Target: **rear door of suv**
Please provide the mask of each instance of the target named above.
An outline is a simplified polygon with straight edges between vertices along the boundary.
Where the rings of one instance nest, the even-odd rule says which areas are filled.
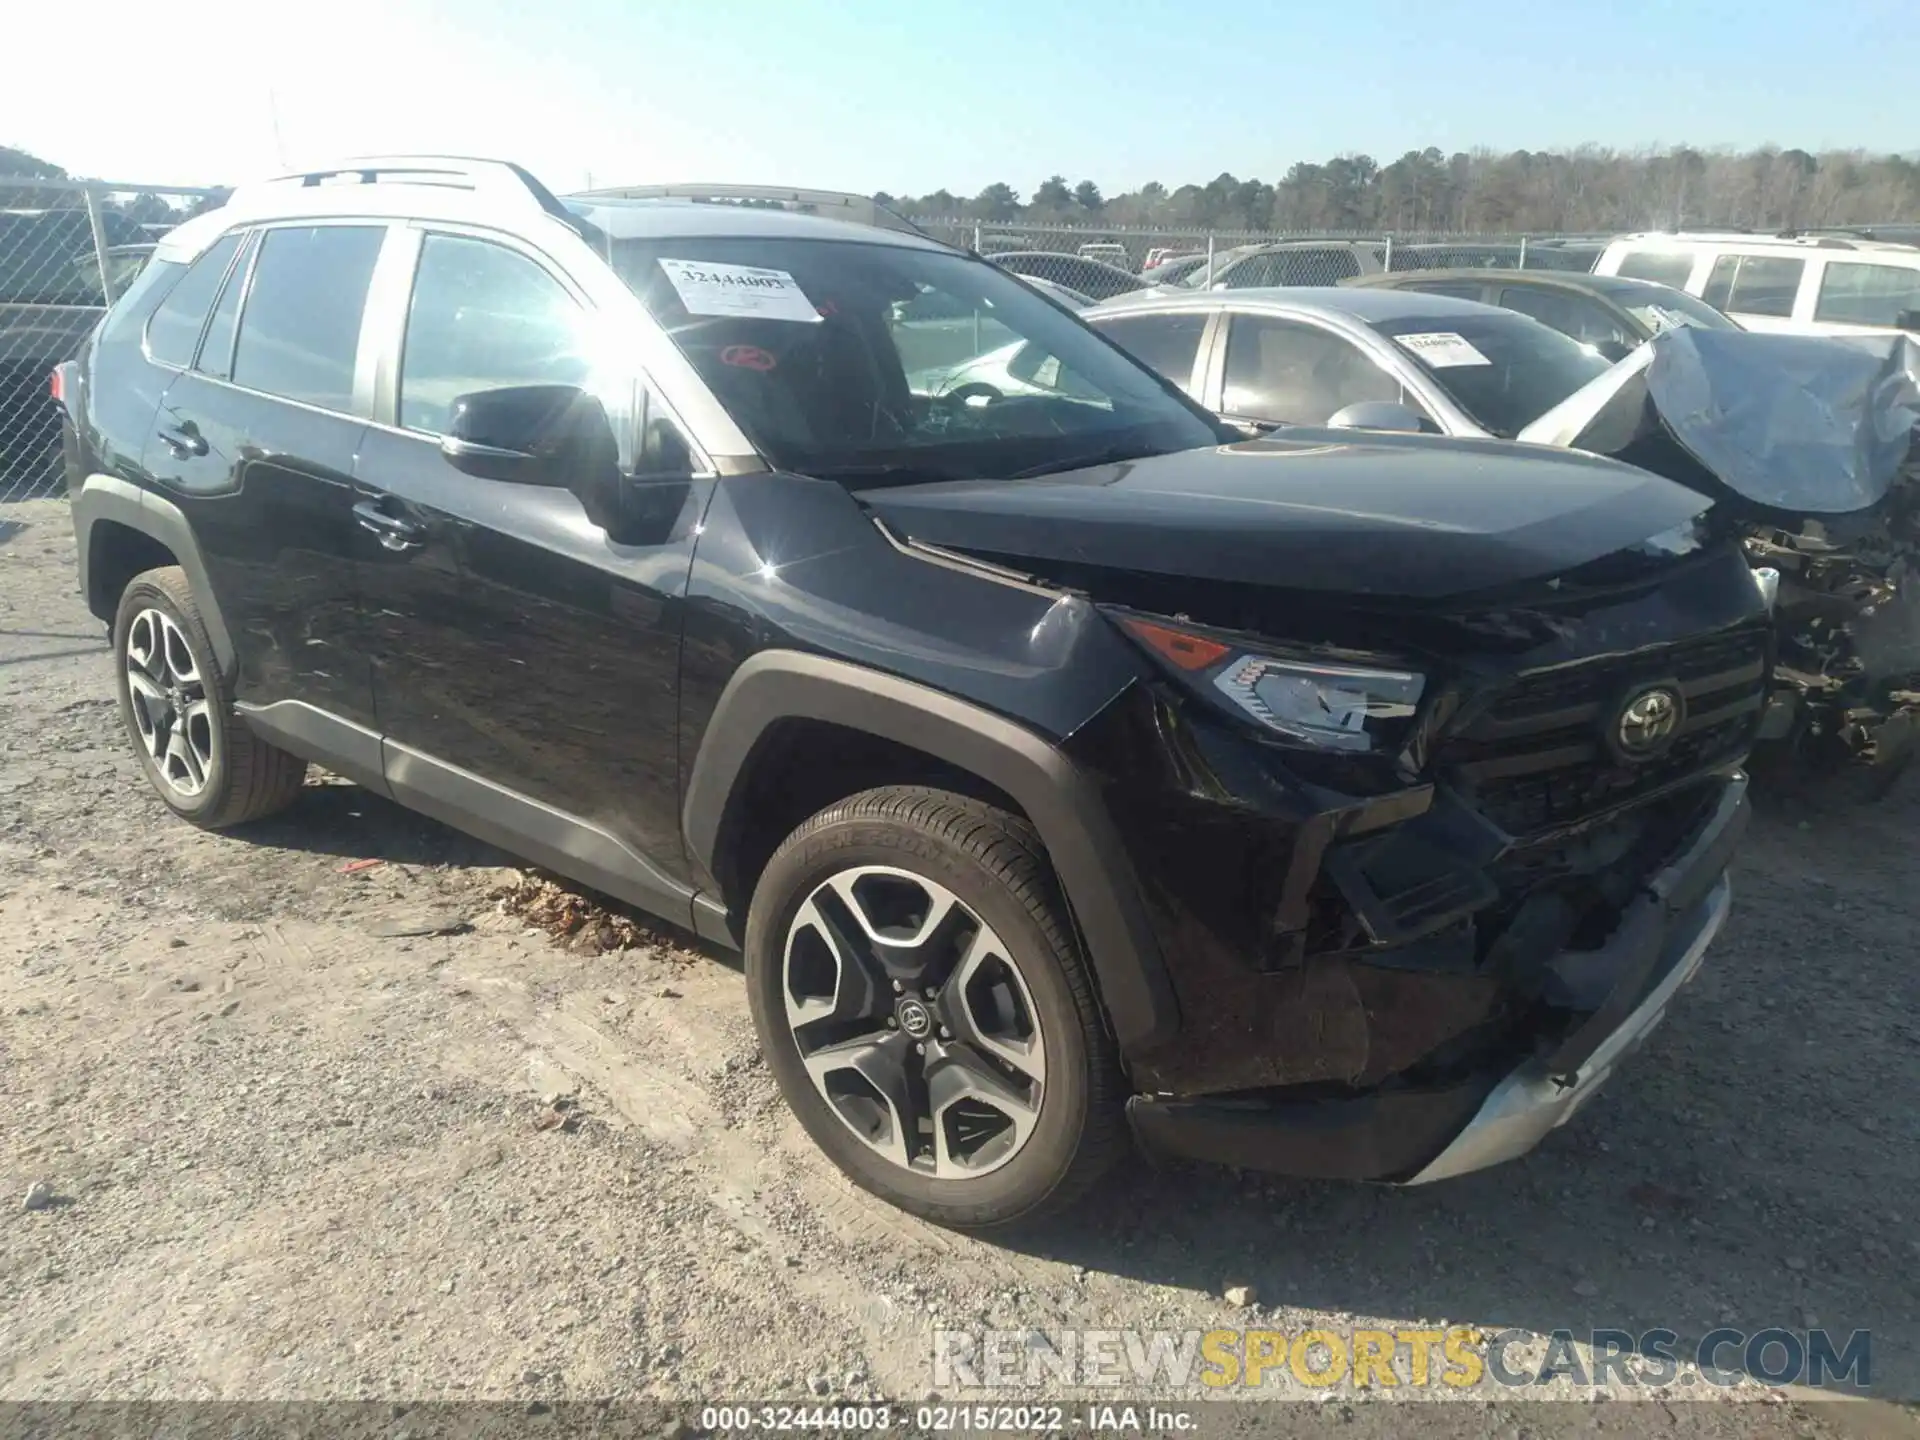
[[[145,342],[149,360],[178,372],[164,394],[143,453],[142,468],[185,512],[202,551],[208,577],[236,647],[236,700],[256,727],[360,780],[381,787],[377,725],[356,596],[356,562],[367,538],[353,520],[352,470],[372,401],[372,369],[361,354],[361,323],[369,282],[389,230],[383,222],[301,222],[223,236],[180,280],[149,322]]]

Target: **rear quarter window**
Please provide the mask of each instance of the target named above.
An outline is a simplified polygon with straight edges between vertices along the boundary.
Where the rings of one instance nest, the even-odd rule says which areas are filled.
[[[1652,250],[1634,250],[1626,253],[1621,259],[1614,273],[1624,277],[1647,280],[1684,289],[1694,267],[1694,256],[1688,252]]]
[[[131,338],[135,339],[156,305],[164,299],[188,268],[184,263],[156,258],[147,263],[136,278],[110,309],[99,333],[103,342],[114,343]]]
[[[1891,327],[1899,326],[1902,315],[1920,311],[1920,268],[1879,264],[1847,262],[1829,259],[1823,274],[1814,317],[1815,321]]]
[[[238,235],[224,236],[196,260],[185,276],[172,288],[147,327],[147,345],[149,356],[156,362],[181,369],[191,366],[204,324],[239,243]]]

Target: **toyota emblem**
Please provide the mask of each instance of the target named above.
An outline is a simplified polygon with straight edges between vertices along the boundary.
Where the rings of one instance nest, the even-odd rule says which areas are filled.
[[[926,1007],[917,1000],[909,997],[899,1002],[897,1009],[897,1017],[900,1025],[907,1035],[917,1040],[926,1038],[932,1028],[932,1018]]]
[[[1670,685],[1658,685],[1643,689],[1631,695],[1619,711],[1612,733],[1613,746],[1622,758],[1633,761],[1650,759],[1664,750],[1677,733],[1684,715],[1684,702],[1678,690]]]

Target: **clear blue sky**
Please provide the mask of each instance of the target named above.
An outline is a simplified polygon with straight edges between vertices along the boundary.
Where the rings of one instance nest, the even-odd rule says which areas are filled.
[[[74,31],[70,7],[27,4],[7,23],[15,55],[89,54],[87,64],[10,64],[0,94],[0,139],[96,177],[209,184],[346,154],[432,148],[521,158],[558,186],[668,180],[755,181],[916,194],[944,185],[964,195],[1002,178],[1025,194],[1054,170],[1116,192],[1155,178],[1171,185],[1227,172],[1276,180],[1293,161],[1361,150],[1384,162],[1411,148],[1780,145],[1920,151],[1920,0],[1672,0],[1571,4],[1556,0],[1229,0],[1189,7],[1158,0],[1042,4],[1027,0],[363,0],[97,0],[86,28],[118,39],[98,47]]]

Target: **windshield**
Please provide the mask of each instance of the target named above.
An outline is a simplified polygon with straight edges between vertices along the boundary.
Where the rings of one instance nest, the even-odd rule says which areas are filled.
[[[1590,348],[1545,325],[1513,312],[1488,309],[1484,314],[1455,312],[1371,322],[1375,330],[1391,339],[1482,428],[1495,436],[1510,437],[1610,367],[1609,363]]]
[[[652,237],[611,242],[612,261],[762,455],[782,469],[867,483],[952,478],[1000,478],[1218,444],[1222,434],[1213,421],[1160,379],[1017,279],[989,263],[948,252],[897,245],[776,237]]]
[[[1682,327],[1705,329],[1732,330],[1744,328],[1721,311],[1686,292],[1669,287],[1649,286],[1624,287],[1611,297],[1640,323],[1656,334]]]

